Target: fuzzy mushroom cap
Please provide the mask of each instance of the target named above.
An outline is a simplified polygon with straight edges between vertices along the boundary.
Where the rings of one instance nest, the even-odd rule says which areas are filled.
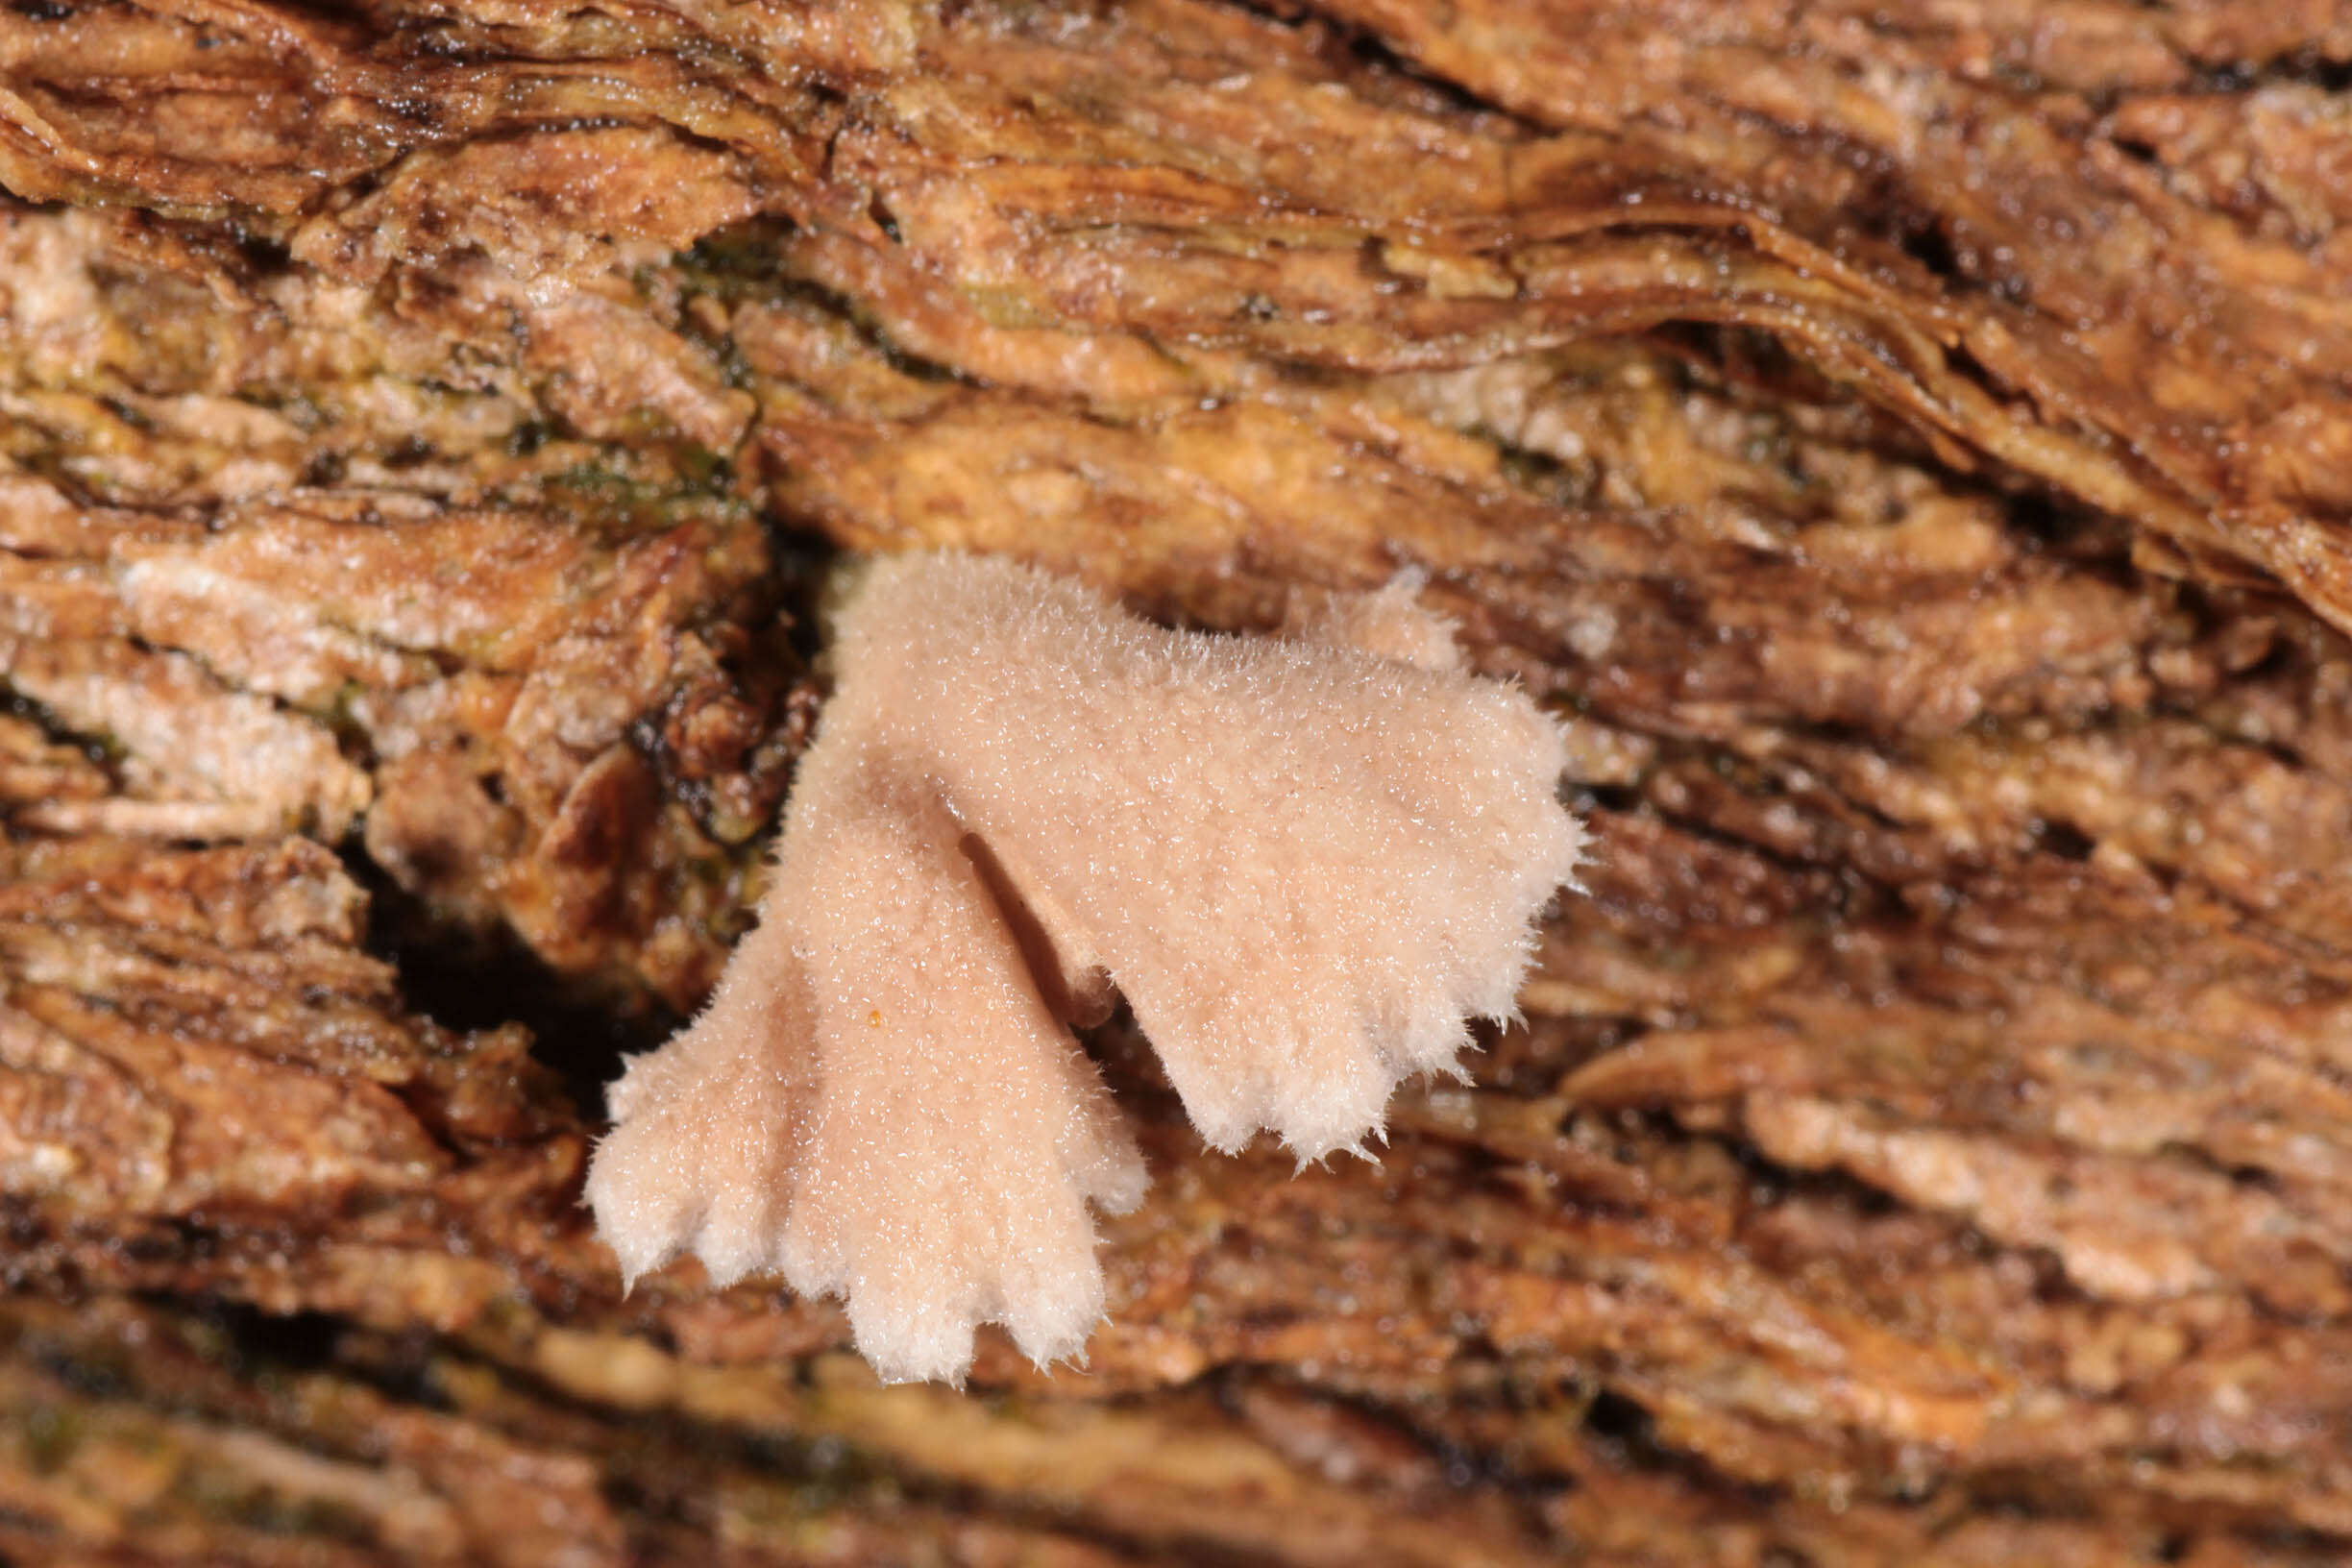
[[[1286,639],[1170,632],[1131,616],[1079,584],[999,559],[920,554],[874,563],[838,619],[837,688],[796,784],[760,927],[740,945],[704,1015],[612,1087],[613,1131],[598,1149],[587,1187],[600,1231],[631,1279],[691,1250],[717,1282],[779,1271],[796,1292],[844,1295],[859,1348],[886,1379],[961,1379],[979,1322],[1000,1322],[1040,1363],[1078,1354],[1103,1308],[1090,1204],[1119,1213],[1139,1201],[1147,1180],[1126,1126],[1067,1030],[1115,988],[1126,996],[1203,1137],[1231,1152],[1266,1128],[1305,1160],[1364,1144],[1404,1077],[1454,1068],[1471,1017],[1507,1017],[1531,951],[1534,918],[1576,869],[1584,835],[1556,796],[1566,755],[1559,728],[1517,689],[1461,673],[1448,625],[1415,606],[1410,582],[1335,604]]]

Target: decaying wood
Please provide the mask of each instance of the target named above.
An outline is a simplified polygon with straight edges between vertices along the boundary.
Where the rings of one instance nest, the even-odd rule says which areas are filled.
[[[1788,5],[1778,0],[727,5],[324,7],[155,3],[20,6],[0,14],[0,1555],[32,1560],[1262,1562],[2321,1562],[2352,1548],[2352,24],[2326,0]],[[1571,713],[1597,864],[1474,1086],[1410,1096],[1379,1168],[1208,1157],[1118,1025],[1091,1042],[1143,1130],[1155,1195],[1106,1232],[1115,1311],[1085,1373],[1044,1379],[987,1340],[970,1397],[870,1385],[832,1310],[671,1271],[625,1299],[576,1200],[592,1122],[562,1085],[610,1072],[610,1041],[581,1019],[691,1007],[745,919],[762,842],[822,695],[806,655],[824,548],[999,550],[1093,577],[1167,619],[1263,629],[1298,597],[1422,567],[1476,660]]]

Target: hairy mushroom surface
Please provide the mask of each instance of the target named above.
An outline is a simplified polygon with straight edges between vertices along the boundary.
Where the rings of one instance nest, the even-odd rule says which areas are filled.
[[[617,1081],[587,1188],[600,1231],[631,1279],[691,1250],[718,1283],[777,1270],[796,1292],[844,1295],[859,1349],[886,1379],[961,1378],[978,1323],[997,1321],[1041,1363],[1078,1353],[1104,1308],[1090,1202],[1117,1213],[1138,1202],[1147,1180],[1131,1137],[1068,1031],[1117,991],[1127,997],[1201,1134],[1227,1152],[1270,1128],[1304,1161],[1362,1145],[1402,1078],[1453,1068],[1471,1016],[1507,1017],[1531,952],[1533,918],[1574,871],[1584,834],[1556,795],[1566,757],[1559,729],[1522,691],[1462,672],[1447,625],[1416,607],[1409,582],[1335,606],[1290,639],[1170,632],[1128,614],[1082,585],[999,559],[924,554],[876,562],[840,616],[834,651],[839,685],[796,783],[760,926],[740,944],[703,1016]]]

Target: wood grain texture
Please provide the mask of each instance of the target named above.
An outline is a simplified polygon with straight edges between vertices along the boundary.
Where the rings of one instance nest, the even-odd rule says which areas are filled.
[[[39,4],[0,18],[0,1556],[34,1561],[1262,1563],[2324,1563],[2352,1548],[2352,649],[2351,26],[2328,0],[1938,4],[1550,0],[563,5]],[[671,1269],[625,1298],[576,1201],[592,1085],[704,992],[760,888],[759,852],[822,699],[821,588],[830,551],[951,545],[1082,574],[1169,623],[1258,630],[1414,566],[1473,660],[1565,714],[1596,860],[1474,1082],[1408,1098],[1379,1167],[1208,1155],[1121,1021],[1090,1042],[1140,1130],[1153,1195],[1105,1231],[1113,1315],[1084,1374],[1044,1380],[986,1335],[968,1396],[870,1385],[834,1311]]]

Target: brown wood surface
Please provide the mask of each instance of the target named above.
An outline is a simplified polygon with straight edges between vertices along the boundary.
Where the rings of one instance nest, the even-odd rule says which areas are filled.
[[[2352,14],[2333,0],[785,0],[311,6],[282,0],[26,0],[0,15],[0,1559],[8,1562],[1263,1564],[2326,1563],[2352,1552]],[[820,598],[833,552],[943,545],[1007,552],[1092,578],[1172,623],[1264,630],[1306,598],[1422,569],[1476,661],[1567,713],[1598,856],[1474,1083],[1409,1093],[1379,1166],[1208,1154],[1121,1021],[1089,1041],[1143,1134],[1154,1195],[1104,1233],[1115,1307],[1085,1372],[1041,1376],[988,1336],[968,1393],[873,1385],[833,1309],[674,1268],[625,1298],[576,1201],[600,1083],[704,993],[759,889],[759,852],[823,698]]]

